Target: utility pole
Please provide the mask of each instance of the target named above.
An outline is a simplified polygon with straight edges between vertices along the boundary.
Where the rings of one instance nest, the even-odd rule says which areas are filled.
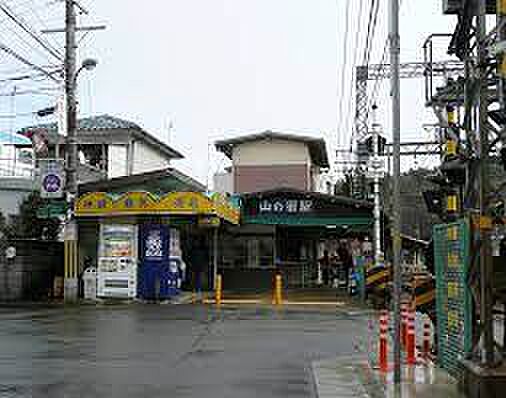
[[[502,111],[506,113],[506,2],[503,0],[497,0],[497,24],[498,28],[497,37],[497,44],[501,49],[498,55],[497,62],[499,81],[498,87],[499,93],[499,99]]]
[[[66,164],[66,183],[67,197],[70,203],[77,193],[77,147],[76,130],[77,126],[76,103],[75,93],[76,57],[76,17],[74,5],[74,0],[65,0],[66,14],[66,25],[65,29],[66,39],[65,64],[65,84],[66,104],[67,122],[66,151],[67,155]]]
[[[393,299],[394,303],[394,383],[398,385],[401,383],[401,372],[400,321],[401,279],[401,238],[400,233],[401,225],[400,202],[400,89],[400,45],[399,22],[399,0],[390,0],[390,27],[389,36],[391,76],[392,117],[393,157],[393,217],[392,230],[393,252],[394,295]]]
[[[381,163],[379,150],[380,138],[379,126],[377,122],[377,106],[375,103],[372,107],[373,113],[372,137],[373,149],[373,157],[372,161],[373,171],[373,183],[374,205],[374,265],[379,266],[382,257],[381,238],[381,214],[380,191],[380,174],[383,168]]]
[[[494,358],[494,336],[492,314],[491,269],[490,244],[490,235],[483,222],[488,215],[488,183],[489,143],[487,123],[488,115],[488,88],[487,69],[486,69],[488,50],[486,43],[487,33],[487,0],[479,0],[479,8],[477,30],[478,60],[479,95],[479,134],[480,140],[479,147],[480,157],[479,161],[480,173],[480,188],[479,193],[480,215],[480,237],[481,241],[480,252],[480,323],[483,333],[483,355],[482,360],[485,367],[493,366]]]
[[[66,301],[73,301],[77,299],[78,293],[78,287],[77,276],[78,272],[77,255],[77,229],[73,217],[73,206],[75,198],[77,194],[77,159],[78,153],[76,133],[77,124],[75,88],[76,80],[76,25],[75,0],[65,0],[65,41],[66,45],[65,54],[65,83],[67,126],[67,135],[65,140],[67,157],[65,162],[66,174],[66,197],[68,208],[65,226],[65,266],[64,293]]]

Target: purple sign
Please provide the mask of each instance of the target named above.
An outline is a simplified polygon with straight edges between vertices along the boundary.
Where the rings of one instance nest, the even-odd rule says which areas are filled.
[[[43,188],[46,192],[51,193],[55,193],[60,191],[62,187],[61,186],[61,181],[60,176],[53,174],[49,174],[44,177],[42,184]]]

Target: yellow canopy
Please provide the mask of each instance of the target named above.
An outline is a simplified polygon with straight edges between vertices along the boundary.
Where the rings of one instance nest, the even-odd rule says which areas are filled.
[[[131,215],[192,215],[215,216],[234,224],[239,224],[240,216],[240,211],[229,203],[225,197],[215,194],[210,198],[203,194],[198,192],[174,192],[158,197],[148,192],[128,192],[116,198],[104,192],[94,192],[83,195],[76,201],[75,208],[75,216],[82,217],[90,216],[99,217]]]

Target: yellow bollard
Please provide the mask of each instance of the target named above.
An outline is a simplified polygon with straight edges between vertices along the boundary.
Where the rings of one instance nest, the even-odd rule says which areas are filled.
[[[215,303],[217,307],[221,306],[222,302],[222,275],[218,274],[216,277],[215,299]]]
[[[281,274],[276,274],[275,279],[274,304],[277,305],[281,305],[283,300],[282,297],[282,278]]]

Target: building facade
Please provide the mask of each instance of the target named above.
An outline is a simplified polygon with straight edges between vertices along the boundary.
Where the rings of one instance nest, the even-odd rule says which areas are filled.
[[[284,286],[292,288],[306,288],[318,283],[318,260],[322,254],[322,248],[337,247],[339,241],[357,239],[368,234],[372,218],[372,204],[318,192],[323,186],[320,176],[330,167],[324,139],[267,131],[261,133],[215,142],[216,149],[230,159],[232,167],[215,177],[215,190],[234,194],[241,206],[241,225],[228,227],[220,240],[219,257],[219,267],[224,279],[225,287],[235,289],[270,290],[275,273],[282,274]]]
[[[77,133],[79,161],[78,179],[81,184],[105,178],[113,178],[145,173],[171,167],[171,160],[182,159],[183,155],[147,132],[136,123],[108,115],[102,115],[79,119]],[[66,154],[65,143],[66,137],[58,132],[57,123],[30,126],[22,129],[19,133],[29,135],[34,132],[42,133],[47,142],[48,150],[47,157],[64,159]]]
[[[215,182],[224,184],[214,188],[218,191],[225,191],[230,190],[230,180],[232,184],[232,193],[237,194],[249,193],[273,189],[282,187],[308,191],[316,191],[319,186],[319,176],[322,170],[329,167],[328,159],[324,140],[317,138],[266,131],[266,132],[215,142],[216,149],[224,154],[231,160],[232,165],[228,173],[221,173]]]

